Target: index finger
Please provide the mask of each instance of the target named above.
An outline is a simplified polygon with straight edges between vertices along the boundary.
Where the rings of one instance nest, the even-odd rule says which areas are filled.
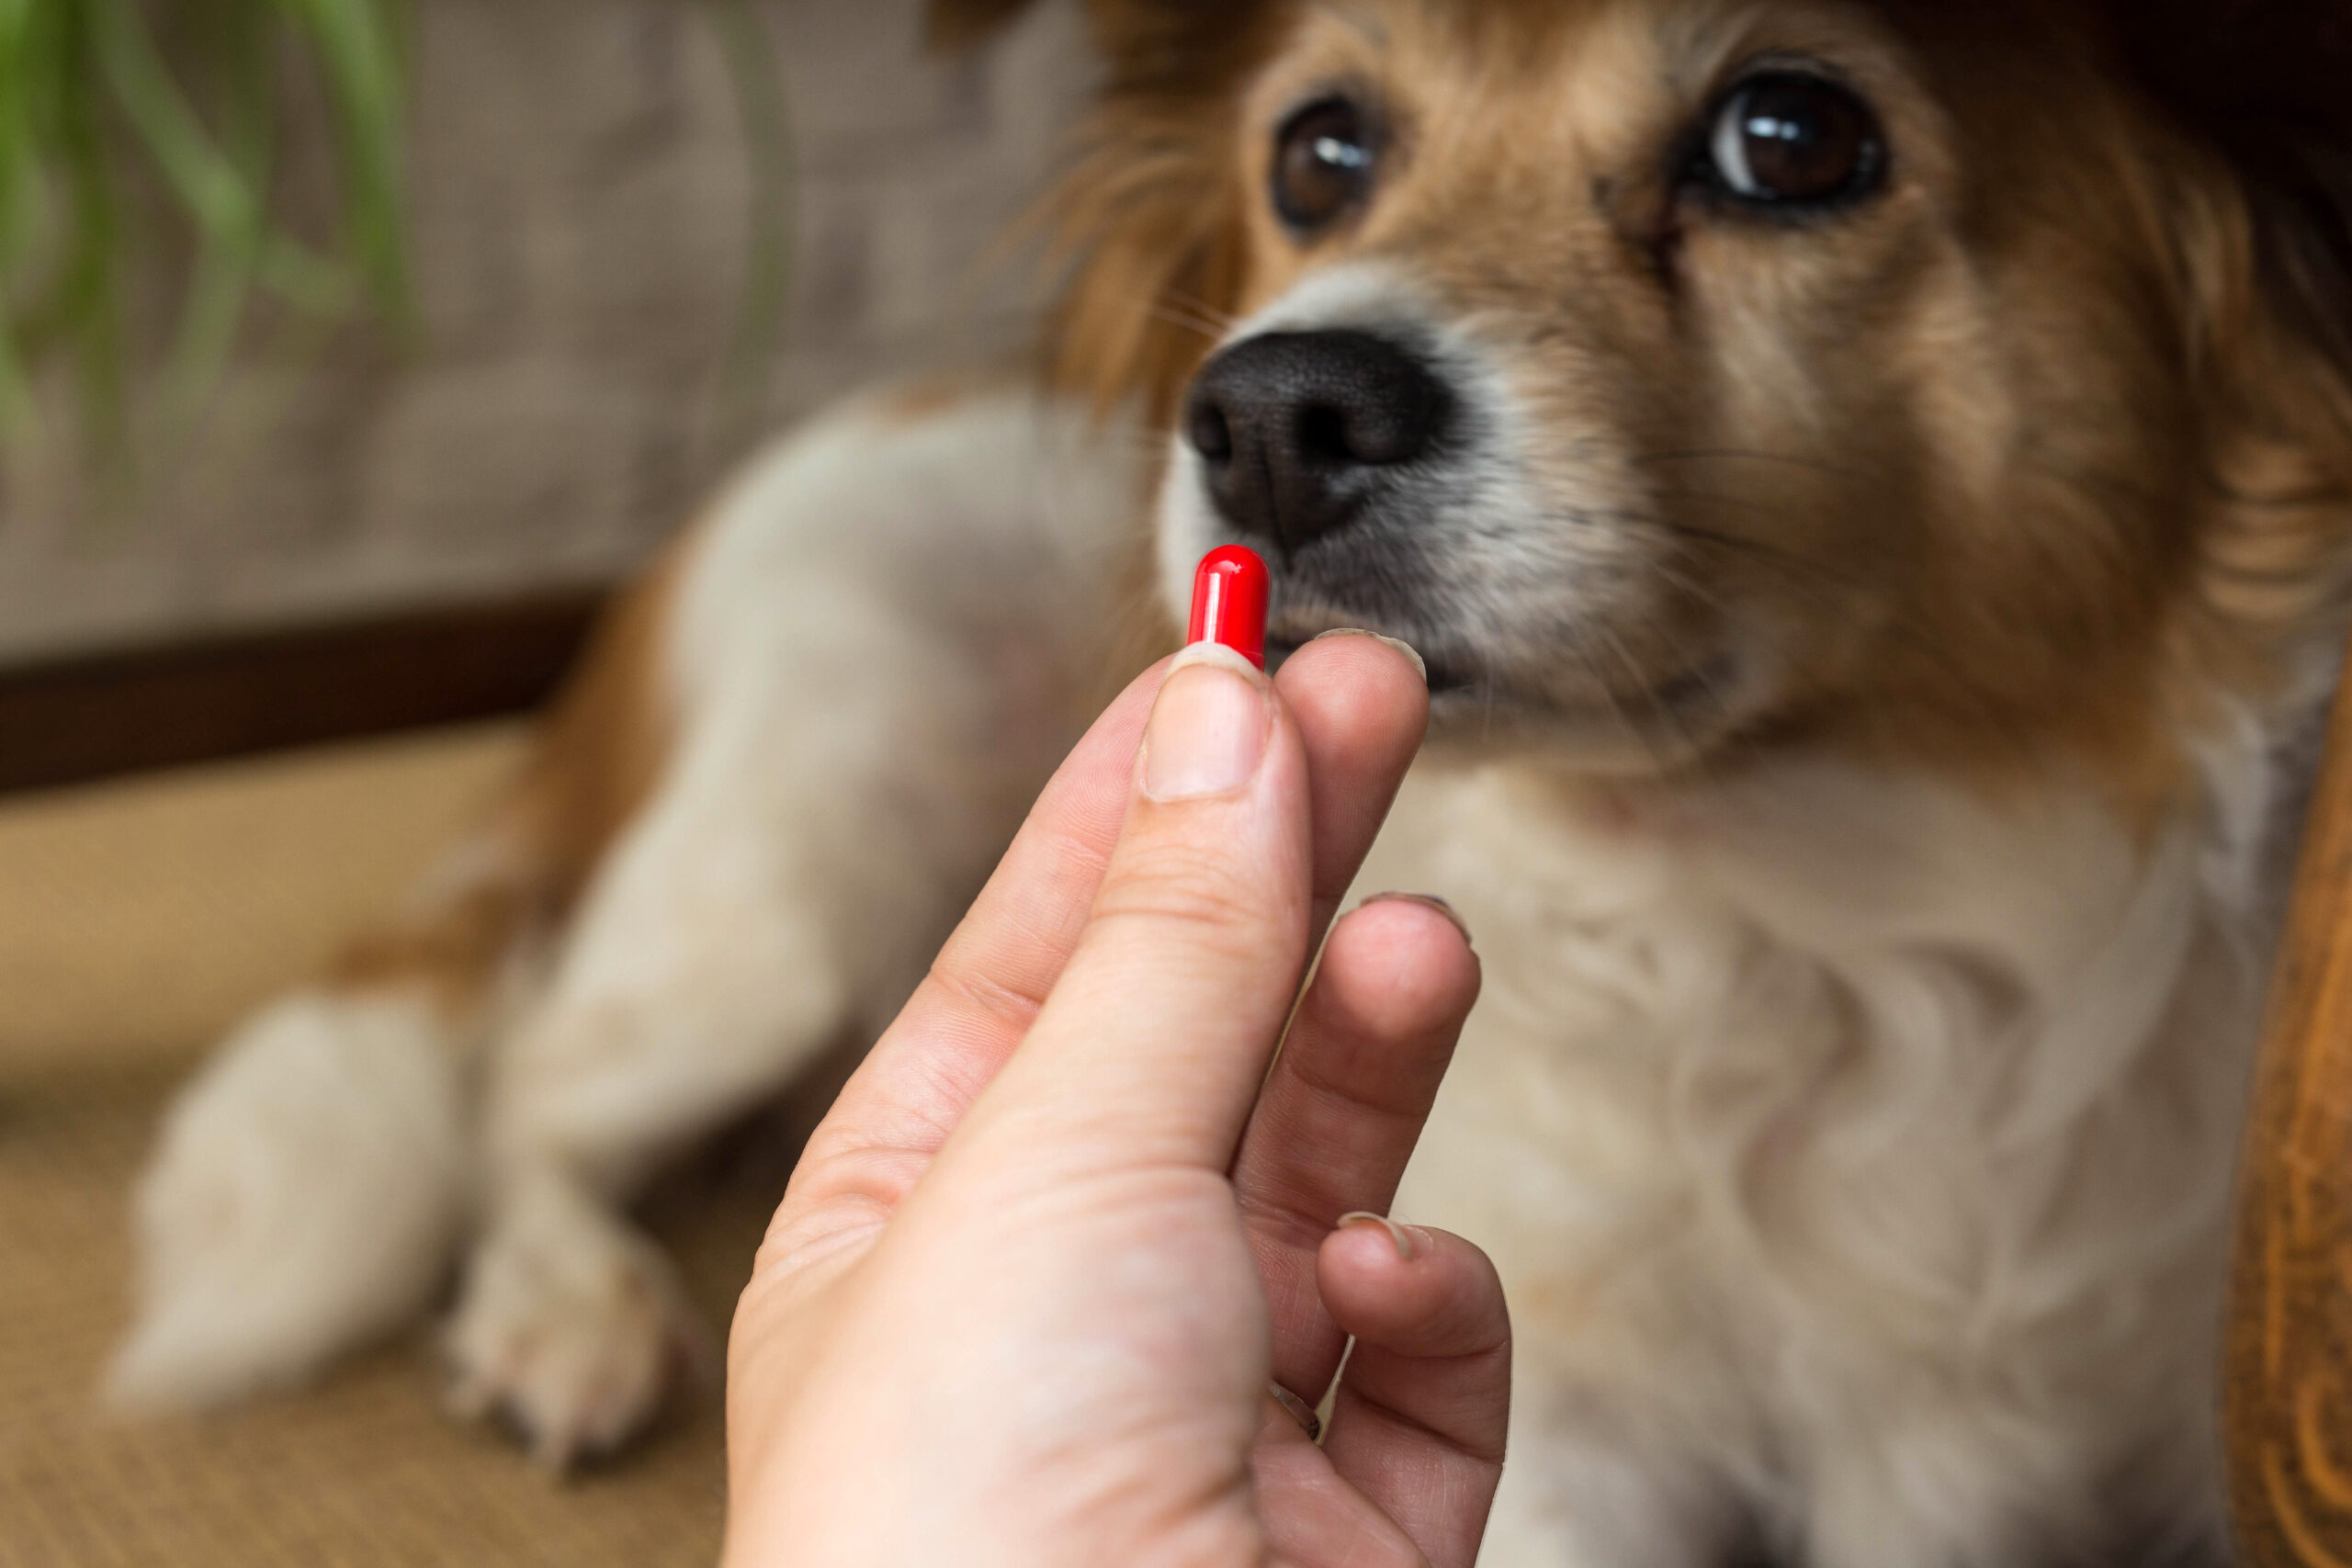
[[[808,1142],[786,1193],[786,1206],[854,1192],[891,1204],[918,1174],[1034,1021],[1077,942],[1124,821],[1135,751],[1170,661],[1162,659],[1132,682],[1098,718],[1054,774],[988,883],[896,1020],[879,1038]]]
[[[1135,753],[1168,666],[1163,659],[1132,682],[1092,726],[1049,783],[999,867],[899,1016],[878,1042],[808,1145],[786,1199],[787,1205],[847,1196],[894,1206],[1025,1034],[1084,929],[1127,810]],[[1307,758],[1314,830],[1316,935],[1369,847],[1406,759],[1418,748],[1428,719],[1427,689],[1414,656],[1374,637],[1351,637],[1317,641],[1294,655],[1277,677]]]

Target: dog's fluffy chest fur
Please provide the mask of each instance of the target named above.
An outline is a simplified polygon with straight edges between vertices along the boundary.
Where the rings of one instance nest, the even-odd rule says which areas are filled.
[[[1714,1471],[1749,1495],[1762,1526],[1803,1516],[1818,1560],[1895,1562],[2015,1545],[1868,1539],[1888,1520],[2012,1515],[2036,1538],[2068,1529],[2064,1501],[2091,1517],[2105,1487],[2149,1483],[2190,1518],[2209,1506],[2206,1422],[2228,1192],[2256,1006],[2266,908],[2258,809],[2174,819],[2143,838],[2064,788],[1996,807],[1928,780],[1786,762],[1730,784],[1610,796],[1506,764],[1425,768],[1406,792],[1366,886],[1431,886],[1458,902],[1477,938],[1487,982],[1399,1210],[1479,1236],[1510,1280],[1523,1371],[1521,1428],[1618,1433],[1625,1453]],[[2212,752],[2217,798],[2261,796],[2270,771],[2257,746]],[[1555,1505],[1585,1512],[1610,1506],[1581,1483]],[[2170,1452],[2146,1452],[2150,1433],[2177,1435]]]

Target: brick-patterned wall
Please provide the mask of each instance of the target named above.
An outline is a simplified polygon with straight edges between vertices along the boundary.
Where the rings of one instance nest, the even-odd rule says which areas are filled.
[[[423,335],[399,356],[358,333],[297,377],[245,371],[214,416],[197,455],[129,516],[96,519],[72,503],[60,463],[17,464],[0,491],[0,660],[611,578],[643,558],[723,472],[729,454],[720,389],[741,293],[752,165],[710,7],[692,0],[420,0],[411,171]],[[795,243],[793,305],[785,349],[745,429],[775,426],[876,376],[999,351],[1023,334],[1029,280],[1019,266],[983,267],[994,242],[1048,173],[1087,72],[1075,18],[1051,5],[981,59],[944,62],[920,57],[917,0],[760,0],[788,91]]]

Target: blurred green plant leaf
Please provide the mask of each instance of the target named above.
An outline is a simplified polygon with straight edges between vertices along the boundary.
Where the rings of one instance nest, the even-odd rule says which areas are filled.
[[[703,0],[727,65],[748,157],[749,187],[743,276],[735,330],[722,376],[718,409],[718,446],[729,451],[752,440],[765,416],[766,377],[783,343],[789,311],[794,240],[795,174],[786,84],[777,63],[775,47],[763,12],[750,0]]]
[[[366,312],[404,342],[414,325],[404,181],[410,0],[0,0],[0,453],[40,436],[50,393],[66,392],[92,472],[121,494],[135,465],[171,457],[198,427],[264,307],[274,323],[265,342],[321,345],[328,329]],[[751,163],[744,274],[736,330],[719,385],[719,424],[740,440],[761,421],[766,376],[784,335],[791,276],[793,173],[785,89],[763,6],[755,0],[699,0],[724,55]],[[280,145],[288,130],[316,131],[322,109],[334,175],[331,215],[289,213]]]
[[[317,321],[339,320],[364,305],[399,327],[411,316],[401,153],[405,117],[401,0],[188,0],[167,10],[138,0],[0,0],[0,434],[22,438],[39,432],[38,382],[54,367],[71,380],[89,456],[109,469],[128,464],[134,433],[150,425],[165,445],[185,433],[223,371],[257,299]],[[336,174],[335,217],[323,234],[302,234],[280,209],[277,149],[294,77],[314,80],[329,108]],[[175,300],[154,408],[133,409],[130,304],[146,280],[133,264],[155,252],[142,186],[157,193],[170,220],[184,228],[188,261]],[[161,19],[188,46],[167,58],[156,37]]]

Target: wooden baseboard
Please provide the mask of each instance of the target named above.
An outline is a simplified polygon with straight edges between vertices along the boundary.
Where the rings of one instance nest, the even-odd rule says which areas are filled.
[[[409,613],[60,660],[0,671],[0,792],[51,787],[137,772],[522,712],[543,704],[569,669],[606,595],[580,588],[489,604]]]

